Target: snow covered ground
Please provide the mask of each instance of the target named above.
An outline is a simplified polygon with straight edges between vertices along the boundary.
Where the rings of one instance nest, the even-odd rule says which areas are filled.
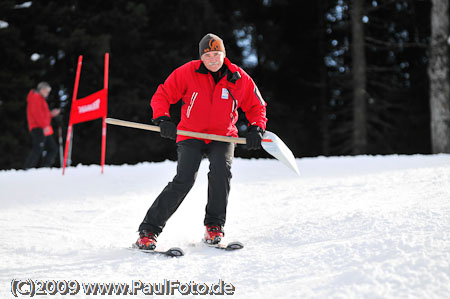
[[[61,293],[66,281],[69,287],[80,286],[76,296],[55,296],[59,298],[93,298],[86,294],[85,283],[120,283],[156,289],[165,282],[177,287],[172,296],[155,297],[191,297],[180,294],[190,286],[200,293],[214,284],[215,291],[227,288],[231,298],[450,298],[450,155],[370,156],[296,159],[302,176],[298,177],[275,160],[234,160],[232,185],[225,239],[243,241],[247,247],[237,252],[227,252],[201,246],[189,246],[201,240],[203,233],[203,218],[207,186],[207,161],[203,161],[196,184],[178,211],[169,221],[158,241],[159,248],[182,247],[187,255],[181,258],[170,258],[126,250],[137,238],[136,230],[151,203],[175,173],[175,162],[145,163],[133,166],[107,166],[102,176],[99,166],[80,166],[69,168],[63,177],[60,169],[42,169],[26,171],[0,171],[0,298],[13,298],[12,285],[19,297],[28,297],[30,279],[42,292],[41,280],[50,287],[59,280]],[[129,290],[129,298],[149,298],[142,290]]]

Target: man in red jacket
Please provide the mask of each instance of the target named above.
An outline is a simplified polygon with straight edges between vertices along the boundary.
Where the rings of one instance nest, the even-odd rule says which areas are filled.
[[[51,119],[60,113],[60,109],[54,109],[50,112],[46,99],[51,91],[50,85],[46,82],[41,82],[37,85],[37,89],[32,89],[27,96],[27,117],[29,130],[32,137],[32,149],[27,159],[26,160],[24,168],[27,169],[36,167],[43,152],[46,152],[45,157],[42,163],[42,167],[51,167],[54,163],[57,152],[57,146],[52,136],[53,132],[51,125]]]
[[[223,41],[216,34],[206,34],[199,43],[200,60],[191,61],[176,69],[157,90],[150,101],[153,112],[153,122],[160,127],[162,137],[176,139],[178,156],[177,173],[173,180],[164,189],[152,204],[139,228],[139,237],[135,244],[141,249],[152,250],[156,247],[156,238],[162,231],[168,219],[175,212],[194,184],[202,157],[206,156],[210,163],[208,177],[208,198],[204,223],[206,230],[204,239],[207,243],[216,244],[224,237],[223,227],[226,219],[226,210],[230,188],[231,168],[235,144],[187,137],[182,135],[177,136],[177,127],[171,120],[169,112],[170,105],[182,100],[181,119],[178,125],[178,129],[182,130],[236,137],[238,131],[235,125],[238,119],[238,107],[243,110],[249,122],[247,138],[247,149],[259,149],[261,145],[262,135],[266,127],[266,104],[254,82],[244,70],[227,60]]]

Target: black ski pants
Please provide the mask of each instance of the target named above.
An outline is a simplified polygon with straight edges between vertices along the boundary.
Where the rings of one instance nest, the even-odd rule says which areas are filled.
[[[32,137],[32,148],[25,162],[24,168],[27,169],[31,168],[35,168],[38,164],[40,160],[42,154],[45,149],[45,156],[42,162],[42,167],[50,167],[54,164],[58,149],[55,141],[52,135],[48,136],[45,136],[42,128],[33,128],[30,133]]]
[[[162,231],[167,221],[178,208],[193,186],[196,179],[199,167],[204,154],[210,161],[208,177],[208,199],[206,207],[206,212],[204,220],[204,224],[224,225],[226,218],[226,211],[230,189],[231,171],[231,167],[235,145],[231,143],[213,141],[208,144],[201,140],[195,139],[188,139],[177,143],[177,151],[178,157],[177,172],[174,178],[163,190],[150,207],[144,219],[139,228],[139,231],[146,230],[156,235]]]

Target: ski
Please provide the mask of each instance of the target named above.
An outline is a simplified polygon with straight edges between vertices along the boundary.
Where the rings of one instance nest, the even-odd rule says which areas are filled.
[[[244,248],[244,247],[243,243],[236,241],[225,244],[221,243],[215,244],[210,244],[206,242],[202,242],[209,247],[227,251],[231,251],[238,250]]]
[[[147,254],[161,255],[171,257],[179,257],[184,256],[184,252],[181,248],[177,247],[173,247],[167,250],[168,251],[158,250],[145,250],[138,248],[134,243],[131,248],[128,248],[128,249],[141,252]]]

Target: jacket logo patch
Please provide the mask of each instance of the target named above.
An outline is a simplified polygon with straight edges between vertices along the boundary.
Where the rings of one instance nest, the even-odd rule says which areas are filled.
[[[222,88],[222,94],[221,98],[224,99],[228,99],[229,97],[229,93],[227,89],[226,88]]]

